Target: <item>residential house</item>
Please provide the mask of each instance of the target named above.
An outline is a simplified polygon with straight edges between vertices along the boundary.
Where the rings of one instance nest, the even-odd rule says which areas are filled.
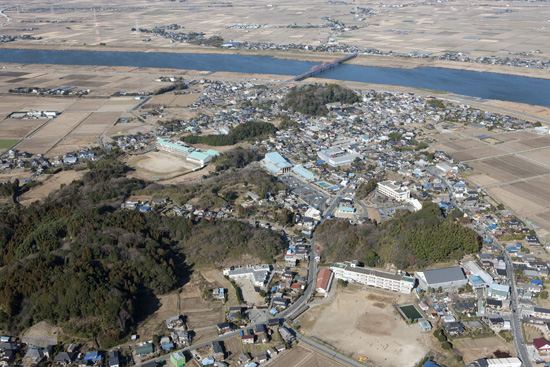
[[[119,352],[117,351],[109,351],[109,367],[119,367],[120,365],[120,359]]]

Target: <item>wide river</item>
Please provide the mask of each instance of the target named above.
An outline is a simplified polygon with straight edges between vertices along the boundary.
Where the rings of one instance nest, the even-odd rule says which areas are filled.
[[[403,69],[349,65],[346,64],[324,72],[316,77],[331,79],[410,87],[444,91],[474,97],[526,103],[535,105],[550,106],[550,80],[524,77],[503,74],[428,67],[413,69]],[[217,72],[218,71],[283,75],[298,75],[309,70],[316,63],[300,61],[271,58],[273,57],[217,54],[197,54],[126,52],[79,51],[0,49],[0,62],[9,63],[122,66],[168,68]]]

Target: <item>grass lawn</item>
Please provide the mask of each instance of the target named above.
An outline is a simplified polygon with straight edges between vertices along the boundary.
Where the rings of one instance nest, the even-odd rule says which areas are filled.
[[[19,139],[0,139],[0,149],[6,149],[10,148],[20,141]]]

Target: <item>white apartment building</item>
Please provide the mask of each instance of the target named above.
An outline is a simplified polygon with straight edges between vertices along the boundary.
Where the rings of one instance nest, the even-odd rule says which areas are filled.
[[[377,188],[379,193],[391,199],[401,202],[410,199],[410,190],[406,187],[400,185],[394,181],[385,181],[377,184]]]
[[[357,262],[350,262],[331,264],[329,269],[333,271],[335,279],[342,279],[349,282],[354,282],[370,286],[394,291],[404,293],[409,293],[413,290],[415,283],[415,278],[401,273],[402,272],[395,273],[357,266]]]

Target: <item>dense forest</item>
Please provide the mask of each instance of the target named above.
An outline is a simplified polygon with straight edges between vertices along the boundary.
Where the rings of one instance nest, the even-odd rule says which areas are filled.
[[[193,135],[189,135],[181,138],[181,140],[188,144],[204,144],[214,146],[221,146],[232,145],[240,142],[266,138],[266,137],[275,133],[277,129],[273,124],[266,122],[247,121],[247,122],[238,125],[230,130],[229,134],[225,135],[207,135],[203,136]]]
[[[326,222],[317,229],[316,234],[318,242],[322,245],[322,255],[329,261],[360,260],[368,266],[380,266],[387,263],[392,263],[401,269],[416,268],[421,268],[440,261],[457,260],[466,254],[478,252],[481,246],[480,238],[473,230],[462,226],[454,222],[451,217],[444,218],[438,206],[433,203],[426,203],[420,211],[414,213],[406,212],[399,213],[396,217],[379,225],[369,224],[354,226],[343,220],[333,220]]]
[[[340,102],[344,104],[351,104],[359,102],[359,96],[351,90],[345,87],[335,84],[327,84],[323,85],[309,84],[308,85],[298,86],[291,88],[284,98],[284,107],[289,110],[309,115],[325,116],[329,110],[324,106],[328,103]]]
[[[169,217],[120,209],[120,203],[133,192],[147,188],[143,181],[124,178],[126,167],[114,159],[103,158],[80,180],[64,186],[41,203],[36,203],[27,208],[18,206],[2,207],[0,216],[0,328],[15,333],[42,320],[61,326],[68,335],[95,338],[103,349],[116,344],[131,332],[135,331],[136,322],[145,316],[141,306],[160,294],[173,290],[187,279],[194,265],[206,263],[210,264],[233,258],[245,253],[267,262],[284,249],[281,239],[268,230],[249,227],[238,221],[211,222],[205,221],[196,222],[180,217]]]
[[[242,168],[250,163],[255,161],[259,161],[262,155],[258,150],[245,149],[241,147],[237,147],[215,157],[212,162],[216,167],[217,172],[224,171],[230,168]]]

